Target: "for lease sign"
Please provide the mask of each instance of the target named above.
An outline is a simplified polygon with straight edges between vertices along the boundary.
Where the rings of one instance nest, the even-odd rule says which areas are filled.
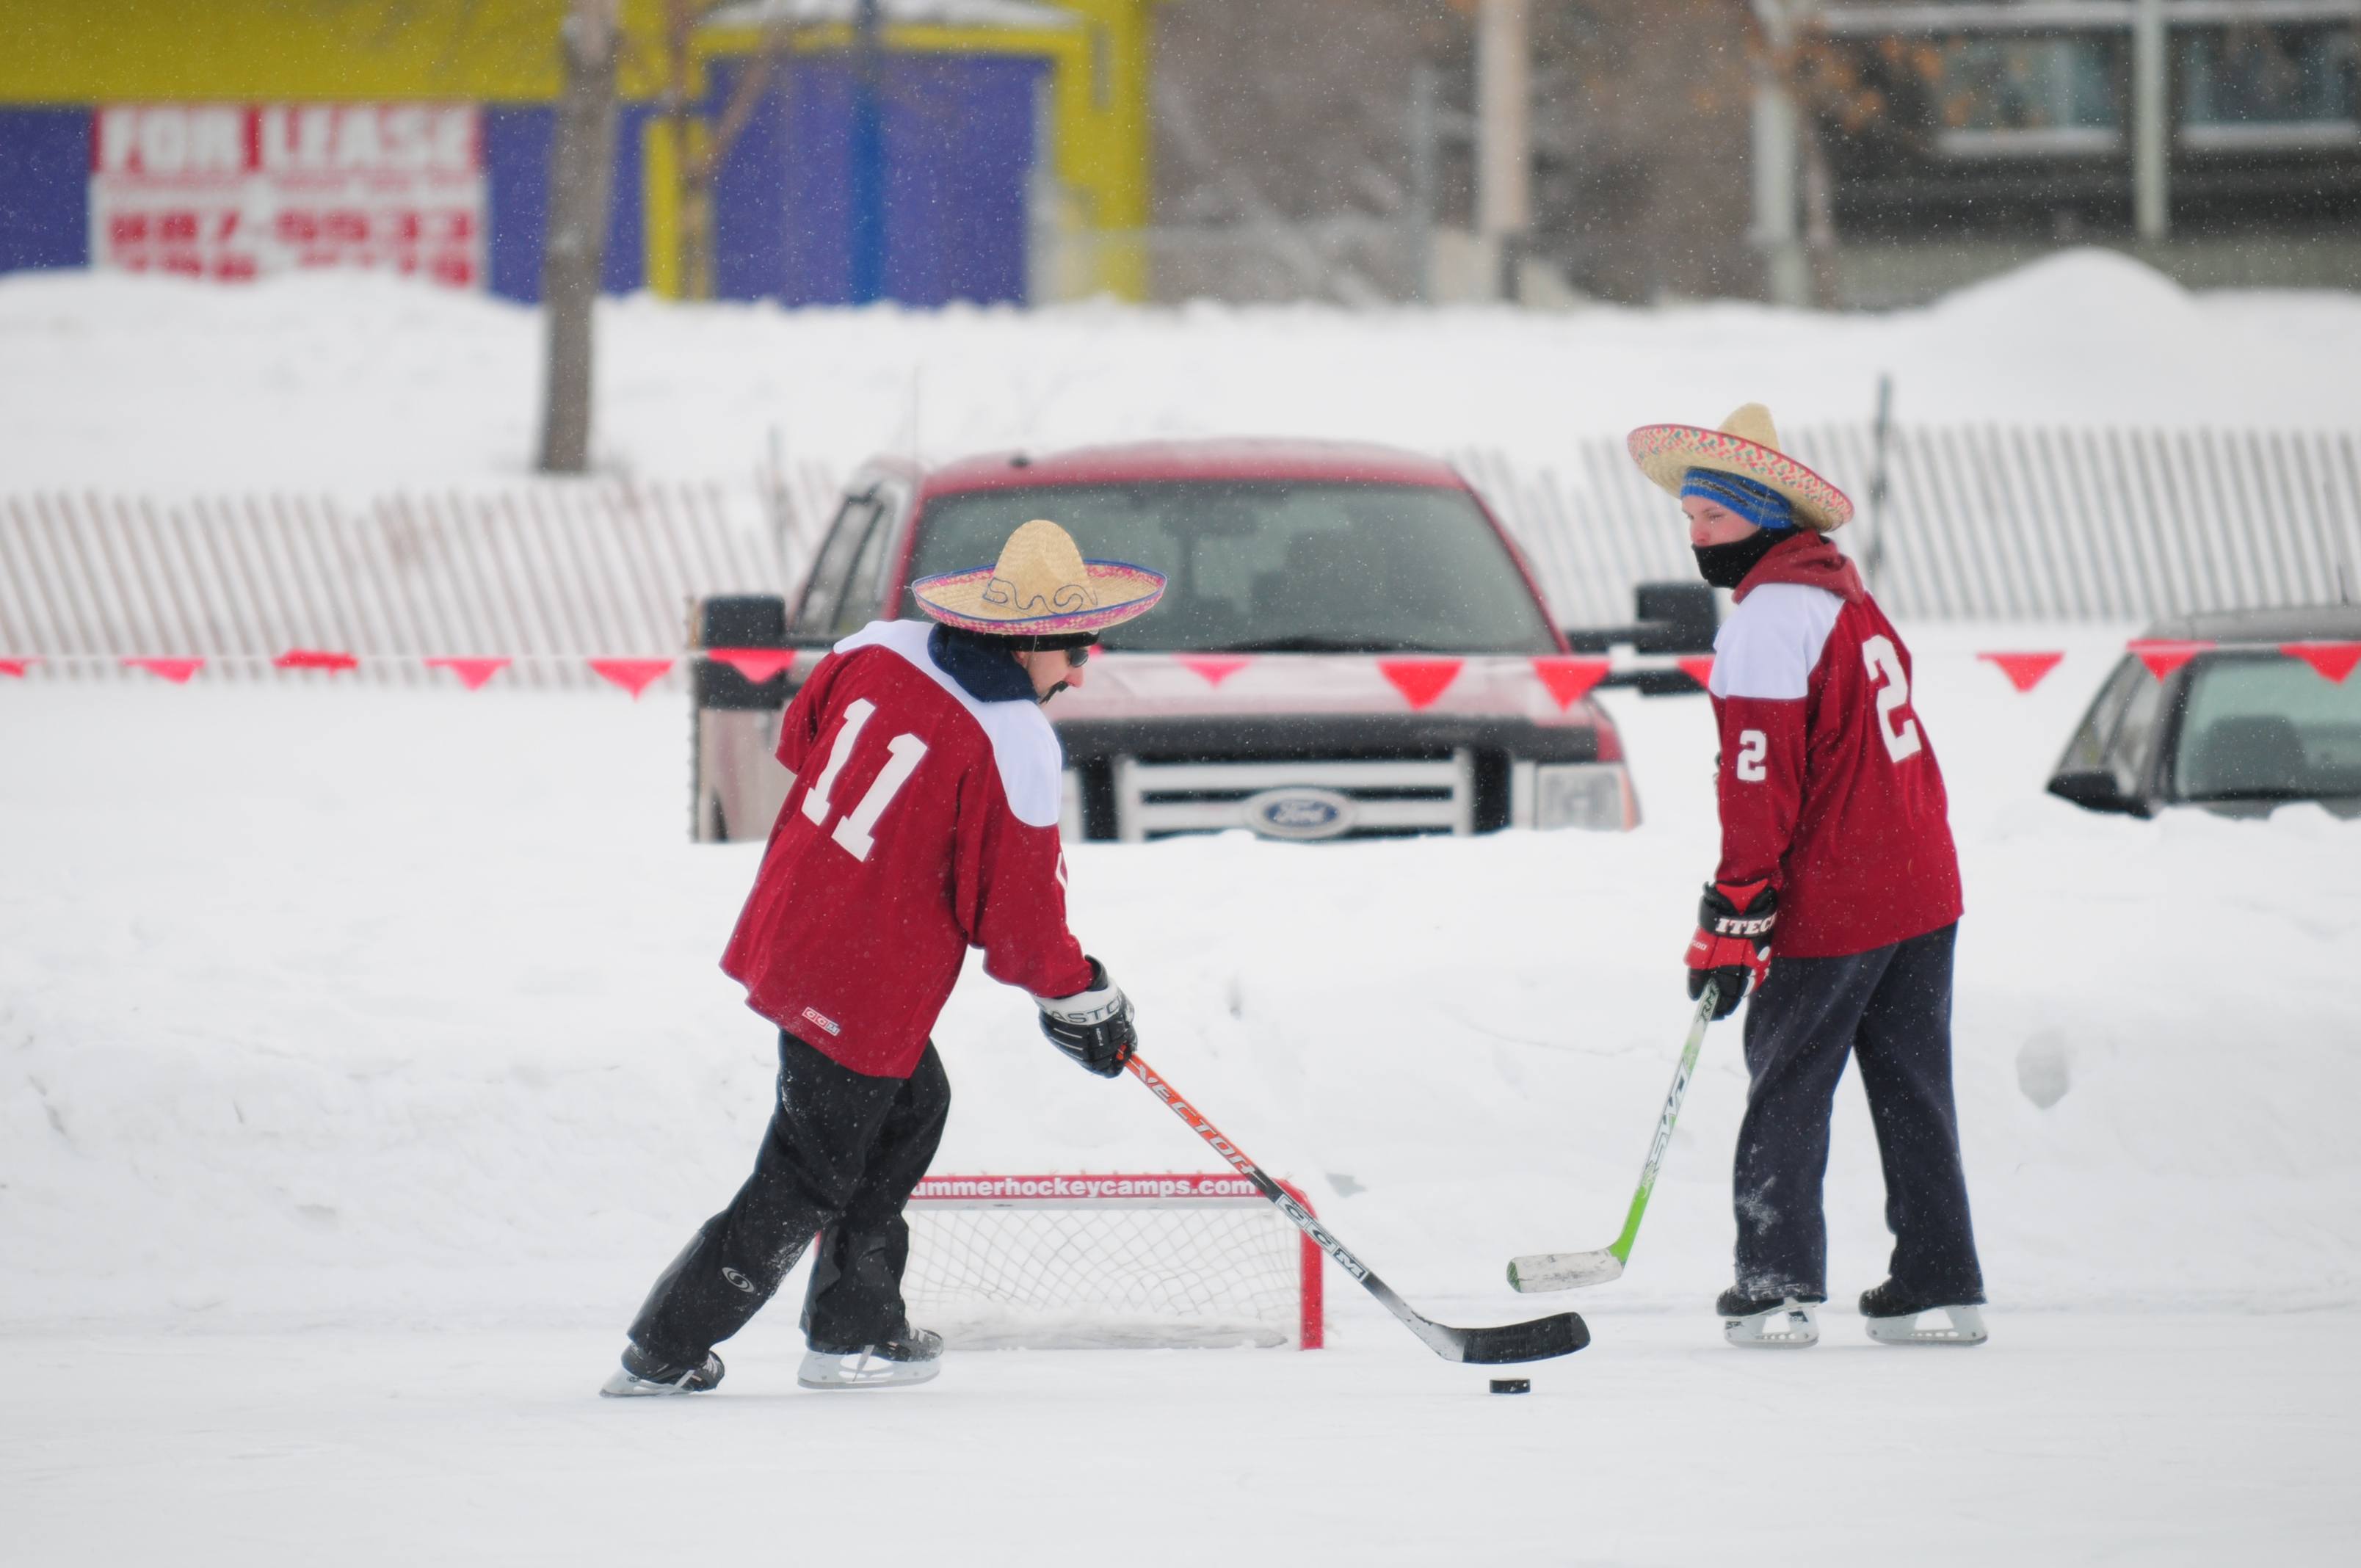
[[[416,273],[455,287],[480,287],[484,275],[485,190],[478,112],[472,106],[412,104],[133,104],[102,107],[93,122],[90,193],[91,252],[94,266],[230,280],[305,267],[365,267]]]

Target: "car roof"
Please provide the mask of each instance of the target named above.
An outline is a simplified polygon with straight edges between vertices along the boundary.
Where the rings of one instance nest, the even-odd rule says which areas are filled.
[[[1378,444],[1259,438],[1213,438],[1143,442],[1087,447],[1038,455],[1020,451],[989,454],[961,459],[930,471],[923,486],[928,495],[1026,487],[1191,480],[1363,482],[1466,489],[1466,482],[1449,464],[1431,456]]]
[[[2207,612],[2166,619],[2152,623],[2143,635],[2150,639],[2229,642],[2361,639],[2361,605],[2340,605],[2258,609]]]

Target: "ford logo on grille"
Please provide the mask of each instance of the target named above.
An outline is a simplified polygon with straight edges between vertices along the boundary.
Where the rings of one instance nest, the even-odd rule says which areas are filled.
[[[1343,835],[1352,828],[1357,817],[1357,804],[1350,797],[1333,790],[1310,786],[1291,786],[1266,791],[1251,796],[1241,805],[1246,827],[1261,837],[1293,840],[1324,839]]]

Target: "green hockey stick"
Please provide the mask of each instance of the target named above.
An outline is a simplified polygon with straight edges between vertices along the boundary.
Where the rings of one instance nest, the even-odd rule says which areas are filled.
[[[1513,1259],[1508,1266],[1508,1281],[1516,1291],[1530,1293],[1551,1292],[1606,1283],[1618,1278],[1623,1271],[1638,1233],[1718,999],[1718,982],[1708,979],[1701,995],[1673,1083],[1661,1114],[1654,1137],[1620,1236],[1609,1246],[1593,1251],[1526,1255]]]

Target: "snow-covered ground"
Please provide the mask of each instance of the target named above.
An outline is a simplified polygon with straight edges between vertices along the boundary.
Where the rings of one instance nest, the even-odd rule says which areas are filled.
[[[1857,1090],[1842,1092],[1831,1168],[1829,1342],[1804,1355],[1732,1352],[1708,1310],[1729,1269],[1728,1159],[1744,1087],[1734,1025],[1714,1031],[1629,1276],[1580,1299],[1596,1341],[1511,1400],[1431,1356],[1332,1269],[1329,1351],[961,1354],[929,1388],[848,1398],[797,1393],[793,1294],[731,1344],[724,1391],[684,1405],[592,1398],[650,1277],[740,1180],[768,1108],[772,1042],[713,966],[757,851],[686,843],[686,719],[677,696],[355,689],[325,678],[182,686],[0,681],[0,1563],[651,1563],[703,1554],[921,1563],[1874,1563],[2345,1561],[2361,1518],[2361,1354],[2348,1321],[2361,1297],[2359,825],[2299,806],[2264,822],[2097,818],[2040,795],[2041,780],[2128,628],[1914,627],[1917,708],[1948,773],[1969,890],[1957,1011],[1959,1093],[1995,1339],[1982,1352],[1872,1348],[1844,1303],[1883,1273],[1876,1155]],[[603,306],[599,453],[609,471],[740,483],[765,451],[838,466],[871,453],[1219,432],[1345,435],[1556,462],[1567,439],[1766,399],[1787,422],[1862,419],[1883,370],[1905,421],[2319,427],[2348,419],[2361,305],[2352,295],[2189,295],[2118,257],[2080,253],[1910,313],[1840,318],[1728,305],[1563,315],[1275,310],[836,312]],[[1511,1254],[1603,1244],[1618,1225],[1686,1022],[1676,961],[1712,852],[1711,741],[1702,703],[1611,695],[1648,814],[1638,833],[1302,847],[1229,837],[1072,850],[1075,924],[1137,1001],[1149,1058],[1422,1307],[1463,1322],[1531,1314],[1499,1280]],[[0,279],[0,492],[467,487],[520,477],[536,411],[537,317],[507,305],[367,278],[300,277],[246,291],[86,275]],[[1087,1079],[1040,1041],[1025,999],[972,977],[939,1030],[959,1095],[939,1169],[1209,1168],[1206,1150],[1132,1082]],[[2069,655],[2030,696],[1972,655],[2014,648]]]
[[[1805,1354],[1730,1351],[1700,1321],[1602,1310],[1594,1348],[1536,1375],[1531,1396],[1489,1398],[1477,1371],[1446,1366],[1401,1336],[1302,1356],[1279,1352],[1069,1353],[967,1357],[926,1388],[869,1395],[808,1395],[794,1387],[792,1321],[757,1320],[720,1395],[686,1402],[589,1398],[582,1374],[611,1351],[610,1336],[576,1332],[13,1340],[0,1423],[0,1495],[10,1564],[530,1564],[558,1568],[719,1562],[899,1565],[1514,1564],[1982,1568],[2071,1563],[2325,1565],[2350,1562],[2356,1517],[2351,1326],[2336,1317],[2015,1315],[1985,1351],[1899,1352],[1869,1345],[1848,1313],[1830,1313],[1834,1340]]]
[[[1269,433],[1392,441],[1429,452],[1483,446],[1532,465],[1562,462],[1569,436],[1616,433],[1653,419],[1717,420],[1744,400],[1765,400],[1785,423],[1868,421],[1881,373],[1894,377],[1896,417],[1919,423],[2342,428],[2350,419],[2353,364],[2361,357],[2361,298],[2343,293],[2191,293],[2124,257],[2097,250],[2068,253],[1917,311],[1836,316],[1730,303],[1539,315],[1499,308],[1354,313],[1325,307],[1134,309],[782,311],[764,304],[686,308],[642,297],[600,306],[597,458],[614,474],[742,482],[770,449],[838,471],[880,450],[942,456],[1013,444],[1046,448],[1138,436]],[[0,491],[320,488],[352,494],[513,480],[525,473],[538,421],[541,317],[528,308],[384,278],[320,273],[239,290],[152,278],[59,273],[0,277]]]
[[[674,698],[279,686],[0,685],[0,1502],[15,1562],[642,1562],[713,1549],[916,1562],[1301,1561],[1675,1563],[2341,1560],[2361,1519],[2354,1307],[2361,1302],[2361,1006],[2352,984],[2361,828],[2301,806],[2264,822],[2097,818],[2038,791],[2124,630],[1904,628],[1918,656],[1916,705],[1949,777],[1969,892],[1958,1009],[1959,1091],[1995,1339],[1977,1353],[1879,1351],[1840,1304],[1883,1272],[1875,1152],[1857,1091],[1843,1091],[1832,1168],[1829,1343],[1798,1356],[1728,1350],[1708,1309],[1729,1266],[1728,1157],[1744,1084],[1732,1026],[1715,1030],[1628,1277],[1581,1299],[1597,1338],[1518,1402],[1436,1361],[1332,1271],[1333,1351],[967,1354],[931,1388],[876,1397],[798,1394],[789,1301],[733,1343],[724,1392],[680,1409],[591,1398],[651,1276],[740,1179],[767,1109],[771,1041],[712,966],[757,850],[686,843],[685,716]],[[1261,1161],[1305,1183],[1339,1232],[1414,1302],[1463,1321],[1530,1313],[1499,1281],[1512,1253],[1604,1244],[1618,1223],[1686,1023],[1676,959],[1711,855],[1710,737],[1700,702],[1614,696],[1649,818],[1638,833],[1301,847],[1229,837],[1072,851],[1075,924],[1138,1001],[1150,1058]],[[959,1097],[939,1168],[1207,1168],[1205,1150],[1135,1084],[1082,1076],[1040,1041],[1025,999],[972,976],[939,1028]],[[2067,662],[2026,696],[1972,653],[2060,647]]]

